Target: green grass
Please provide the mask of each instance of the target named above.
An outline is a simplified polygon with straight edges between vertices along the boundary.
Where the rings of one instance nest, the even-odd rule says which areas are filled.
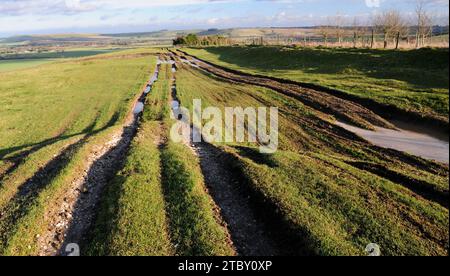
[[[10,60],[25,59],[59,59],[78,58],[92,56],[102,54],[111,53],[115,51],[110,49],[74,49],[58,52],[48,52],[34,53],[12,54],[8,54],[0,57],[0,60],[4,59],[7,60],[12,59]]]
[[[239,157],[237,166],[250,181],[252,188],[261,192],[277,207],[286,220],[300,233],[314,253],[320,255],[364,255],[365,245],[374,242],[381,246],[383,255],[446,255],[448,246],[447,232],[448,220],[448,211],[441,207],[415,198],[405,189],[391,182],[366,172],[360,171],[333,158],[279,151],[271,159],[278,165],[274,167],[263,164],[259,164],[248,158]],[[431,238],[424,238],[422,233],[427,233]],[[422,225],[422,229],[416,229],[417,224]]]
[[[414,157],[383,151],[361,141],[356,141],[332,125],[334,118],[309,108],[296,100],[269,89],[227,82],[183,65],[176,73],[177,95],[184,106],[192,109],[192,100],[201,98],[204,106],[216,106],[222,109],[229,106],[253,107],[276,106],[280,109],[279,151],[271,155],[260,154],[255,144],[230,143],[216,145],[228,158],[223,158],[245,181],[252,192],[252,198],[263,198],[262,208],[270,206],[305,243],[299,251],[320,255],[364,255],[366,245],[373,242],[381,245],[382,255],[448,255],[449,241],[449,211],[432,196],[449,194],[448,167]],[[142,55],[156,52],[147,48],[103,55],[98,57],[45,65],[20,71],[0,74],[0,213],[0,255],[35,255],[39,252],[37,237],[45,233],[50,219],[46,215],[59,208],[73,180],[82,175],[88,158],[97,147],[109,141],[112,134],[120,130],[133,102],[152,72],[157,58]],[[168,131],[174,122],[168,118],[172,72],[169,65],[163,65],[158,79],[147,98],[137,135],[131,145],[123,167],[115,176],[104,192],[91,240],[81,251],[86,255],[131,255],[227,256],[236,254],[218,210],[207,191],[199,159],[188,146],[168,140]],[[407,183],[352,166],[356,162],[379,165],[412,181]],[[19,192],[21,185],[34,176],[41,180],[34,193],[22,197]],[[44,176],[36,173],[62,152],[54,170]],[[18,161],[18,166],[3,177],[1,173]],[[432,187],[431,195],[419,188]]]
[[[165,206],[161,183],[160,153],[157,142],[162,134],[159,122],[144,122],[140,127],[139,133],[133,142],[128,156],[125,162],[125,166],[115,177],[108,187],[104,197],[93,235],[93,241],[88,244],[88,255],[102,256],[106,255],[133,256],[163,256],[172,255],[173,249],[169,237]]]
[[[166,212],[166,206],[162,189],[161,156],[159,146],[159,140],[165,135],[162,125],[157,119],[162,120],[166,113],[162,107],[167,105],[169,79],[166,72],[162,71],[160,75],[160,80],[155,83],[151,92],[147,97],[145,112],[140,125],[138,133],[132,144],[123,169],[118,172],[107,188],[101,204],[98,218],[92,232],[92,239],[87,246],[87,255],[123,255],[130,256],[141,255],[150,256],[173,255],[174,250],[170,240]],[[151,113],[154,117],[147,115]]]
[[[86,57],[104,54],[113,53],[118,50],[112,49],[73,49],[62,52],[31,53],[19,54],[11,54],[0,56],[0,73],[5,72],[28,68],[34,67],[45,64],[66,59],[70,59]]]
[[[60,203],[72,180],[84,170],[86,160],[97,145],[106,143],[112,134],[120,129],[131,107],[133,101],[154,68],[156,61],[154,57],[135,57],[109,56],[108,59],[75,60],[70,62],[47,65],[38,68],[2,74],[0,88],[3,104],[0,110],[1,118],[0,124],[5,127],[0,134],[2,167],[12,160],[18,163],[18,167],[0,180],[0,207],[3,215],[0,219],[0,252],[4,255],[36,255],[37,251],[36,237],[45,231],[49,220],[43,215]],[[40,181],[34,192],[25,197],[18,194],[22,183],[36,175]],[[64,152],[54,170],[49,175],[39,175],[38,170],[44,167],[70,144],[69,150]]]
[[[22,197],[15,201],[11,201],[7,207],[1,211],[6,211],[0,222],[1,243],[0,244],[0,254],[10,256],[28,256],[37,255],[39,251],[38,241],[38,235],[42,235],[47,229],[50,218],[44,214],[55,208],[60,208],[60,205],[63,200],[72,180],[77,178],[83,172],[87,158],[93,151],[96,145],[106,143],[109,139],[113,132],[118,131],[120,127],[116,126],[95,135],[88,137],[64,154],[63,159],[58,164],[58,169],[54,171],[51,175],[47,175],[40,184],[42,188],[38,190],[38,194],[33,194],[28,197]],[[18,202],[18,210],[13,206]]]
[[[149,62],[153,58],[147,57],[124,59],[111,58],[85,61],[75,61],[52,64],[19,72],[13,72],[0,74],[0,136],[0,159],[9,154],[17,153],[25,149],[36,146],[54,137],[65,137],[97,130],[122,119],[128,111],[128,105],[142,84],[150,69]]]
[[[11,60],[0,60],[0,73],[4,72],[11,71],[33,67],[49,63],[54,61],[54,59],[21,59],[13,60],[15,59]]]
[[[172,239],[176,246],[177,255],[186,256],[227,256],[235,254],[233,248],[229,243],[225,229],[220,225],[215,213],[212,200],[205,192],[205,186],[199,163],[199,161],[185,145],[181,144],[177,144],[169,141],[162,153],[162,160],[163,176],[165,183],[164,188],[166,197],[168,214],[170,218],[171,232]]]
[[[214,211],[213,203],[206,192],[198,160],[186,146],[167,142],[167,128],[173,122],[168,120],[171,71],[169,66],[163,64],[159,77],[147,99],[139,131],[132,145],[123,170],[118,173],[107,189],[93,234],[93,241],[88,246],[89,255],[171,255],[194,256],[234,255],[234,250],[229,244],[227,235]]]
[[[177,83],[178,95],[184,107],[192,108],[192,99],[202,98],[204,106],[215,106],[222,108],[229,106],[255,107],[260,106],[278,106],[280,111],[280,142],[279,151],[272,155],[261,155],[255,145],[241,144],[217,144],[220,148],[231,156],[234,169],[247,179],[250,187],[255,193],[264,197],[305,241],[307,248],[312,254],[325,255],[365,255],[364,249],[368,243],[377,243],[381,246],[383,255],[447,255],[449,216],[448,209],[431,200],[426,199],[399,183],[356,168],[346,163],[350,161],[371,162],[384,165],[388,169],[396,171],[413,179],[420,179],[448,194],[448,168],[440,166],[435,167],[428,162],[417,159],[410,162],[343,136],[327,122],[334,119],[317,112],[288,97],[264,88],[228,83],[191,69],[180,69],[177,73]]]
[[[249,73],[260,74],[309,83],[337,89],[349,94],[364,98],[372,99],[380,103],[392,105],[404,110],[439,116],[444,118],[448,117],[449,109],[449,67],[448,62],[449,54],[448,49],[425,49],[404,51],[384,50],[356,49],[296,48],[264,47],[217,47],[215,48],[193,49],[184,49],[189,53],[219,65]]]

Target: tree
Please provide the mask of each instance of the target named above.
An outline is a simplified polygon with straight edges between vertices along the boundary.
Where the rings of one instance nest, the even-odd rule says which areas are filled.
[[[343,38],[345,31],[343,27],[344,21],[342,16],[338,13],[334,18],[335,31],[339,46],[340,45],[342,45]]]
[[[180,37],[176,38],[173,42],[174,45],[183,45],[192,46],[196,46],[200,45],[200,41],[197,35],[195,34],[188,34],[188,35],[184,37]]]
[[[326,48],[328,45],[328,41],[330,34],[330,26],[328,25],[322,25],[321,27],[320,25],[319,32],[322,37],[323,37],[325,46]]]
[[[382,47],[387,48],[390,40],[394,41],[398,47],[399,38],[401,34],[405,32],[407,25],[405,21],[399,12],[395,10],[388,10],[390,11],[385,11],[375,17],[375,22],[374,24],[377,30],[383,34],[384,46]]]
[[[422,0],[417,0],[416,10],[417,24],[416,29],[417,27],[416,36],[416,48],[419,48],[425,46],[425,41],[427,37],[432,35],[432,20],[431,16],[426,10],[426,1]]]
[[[361,43],[364,47],[364,37],[367,31],[367,30],[359,21],[357,17],[355,17],[353,23],[353,45],[355,49],[357,46],[357,41],[361,39]]]
[[[320,26],[319,31],[319,33],[322,37],[324,41],[324,46],[327,47],[331,36],[332,36],[333,30],[332,24],[333,19],[331,17],[327,17],[326,24]]]
[[[174,39],[173,44],[174,46],[179,45],[186,45],[186,41],[185,41],[184,37],[176,37],[178,38]]]

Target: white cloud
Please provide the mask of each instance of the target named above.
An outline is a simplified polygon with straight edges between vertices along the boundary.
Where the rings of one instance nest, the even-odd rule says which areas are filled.
[[[240,2],[244,0],[125,0],[127,1],[119,0],[19,0],[0,0],[0,14],[12,15],[31,14],[51,14],[67,12],[81,12],[90,11],[98,9],[133,9],[168,6],[194,5],[212,3]]]
[[[381,0],[365,0],[366,6],[370,8],[379,8],[381,4]]]

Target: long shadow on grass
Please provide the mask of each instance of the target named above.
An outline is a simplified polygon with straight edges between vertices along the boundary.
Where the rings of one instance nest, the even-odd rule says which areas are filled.
[[[345,48],[327,49],[314,49],[310,48],[296,49],[289,49],[281,47],[213,47],[204,49],[208,52],[218,56],[219,60],[242,67],[268,73],[280,70],[300,70],[306,73],[321,74],[337,74],[349,69],[357,71],[369,77],[380,79],[393,79],[407,82],[420,88],[449,88],[449,82],[445,72],[448,72],[448,59],[449,53],[448,49],[424,49],[405,51],[370,49],[349,49]],[[423,71],[444,72],[430,79],[430,74],[423,75]]]
[[[88,138],[107,129],[115,123],[118,117],[115,115],[111,118],[110,122],[101,129],[88,133],[80,140],[64,150],[44,167],[38,171],[28,180],[19,187],[19,190],[16,194],[0,212],[0,253],[6,249],[9,240],[17,229],[19,221],[28,214],[30,210],[36,202],[39,195],[60,173],[69,163],[74,154],[85,144]],[[95,127],[95,122],[93,124]]]
[[[14,156],[2,160],[4,160],[11,164],[3,173],[0,173],[0,184],[4,177],[13,172],[21,165],[28,156],[38,151],[43,148],[51,145],[83,134],[87,135],[96,133],[114,125],[118,121],[119,117],[119,113],[117,111],[103,128],[98,131],[94,132],[94,129],[96,126],[100,116],[98,115],[94,121],[81,132],[69,135],[59,135],[55,137],[48,139],[38,143],[19,146],[6,149],[0,151],[0,159],[4,157],[5,155],[31,147],[31,148]]]
[[[1,212],[2,215],[0,219],[0,252],[4,250],[7,246],[9,238],[12,236],[17,229],[18,222],[25,216],[36,202],[37,197],[53,179],[57,177],[60,172],[66,167],[74,153],[85,143],[85,139],[83,139],[78,142],[70,146],[43,168],[38,171],[35,175],[20,187],[18,192],[4,208]]]
[[[252,180],[247,178],[241,170],[240,160],[234,155],[212,145],[208,144],[209,149],[220,159],[224,167],[231,175],[236,180],[234,189],[236,189],[237,194],[248,201],[249,206],[256,216],[263,229],[259,230],[267,232],[273,241],[278,254],[284,255],[303,256],[314,256],[316,254],[309,241],[305,238],[307,235],[299,232],[298,229],[293,229],[290,225],[277,210],[276,205],[269,200],[260,190],[255,189],[253,185],[251,184]],[[240,155],[250,159],[256,163],[273,167],[278,166],[277,162],[269,155],[262,154],[255,149],[243,147],[235,147]]]
[[[57,240],[62,241],[60,244],[55,240],[58,255],[65,255],[65,249],[68,244],[73,243],[79,244],[87,255],[108,255],[108,249],[109,245],[107,233],[110,233],[117,214],[118,205],[118,200],[120,196],[120,188],[126,179],[125,177],[117,176],[117,172],[123,168],[128,151],[133,138],[136,134],[137,124],[133,124],[126,127],[118,144],[110,149],[92,164],[82,185],[87,192],[80,195],[76,200],[72,215],[73,216],[66,233],[56,233],[60,236]],[[103,217],[106,215],[111,216],[107,219],[100,220],[107,223],[94,229],[92,227],[97,220],[98,215]],[[100,239],[95,241],[99,247],[89,247],[88,242],[95,237]],[[106,231],[99,235],[98,230]],[[93,252],[91,248],[96,248],[97,252]],[[100,206],[104,208],[97,208]],[[105,188],[107,189],[105,194]]]
[[[449,194],[448,190],[440,190],[437,186],[432,184],[425,181],[419,180],[389,169],[385,166],[382,165],[364,162],[352,162],[348,161],[346,163],[358,169],[367,171],[405,187],[406,188],[428,200],[435,202],[439,204],[448,209],[449,207]]]

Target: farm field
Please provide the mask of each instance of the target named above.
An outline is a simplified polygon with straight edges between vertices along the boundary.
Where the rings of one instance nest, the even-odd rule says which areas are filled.
[[[312,84],[334,89],[343,92],[367,106],[375,107],[373,101],[384,106],[393,106],[401,111],[414,114],[418,117],[424,117],[448,126],[449,101],[448,54],[448,49],[425,49],[404,51],[357,49],[296,48],[278,47],[211,47],[201,49],[189,48],[183,49],[188,53],[207,61],[232,69],[253,74],[259,74]],[[383,115],[396,117],[395,111],[388,112],[389,108],[380,108]],[[373,100],[370,102],[363,101],[366,99]]]
[[[14,70],[28,68],[37,66],[55,61],[54,59],[22,59],[16,60],[18,59],[14,59],[10,60],[0,60],[0,72],[12,71]]]
[[[11,54],[0,56],[0,72],[4,72],[33,67],[44,64],[71,58],[78,58],[92,56],[102,54],[111,53],[115,50],[81,49],[74,49],[63,52],[32,53],[20,54]]]
[[[339,126],[337,119],[366,129],[393,128],[391,123],[368,108],[346,99],[330,96],[314,89],[307,90],[262,78],[255,79],[225,71],[218,67],[199,62],[177,50],[152,48],[128,50],[69,60],[0,74],[0,255],[67,255],[66,245],[77,243],[82,255],[207,256],[247,256],[308,255],[317,256],[366,255],[366,244],[377,242],[383,255],[449,255],[449,176],[448,165],[372,144]],[[203,107],[214,106],[223,111],[230,106],[251,107],[274,106],[279,108],[279,150],[272,154],[260,154],[257,143],[199,143],[188,140],[178,144],[171,139],[171,127],[178,122],[172,114],[174,100],[192,112],[194,99],[201,99]],[[349,80],[336,84],[331,72],[311,75],[297,68],[286,69],[279,60],[287,59],[286,53],[270,48],[249,48],[240,61],[231,59],[236,48],[186,49],[191,54],[237,70],[329,85],[345,86],[361,77],[364,73],[339,72]],[[444,77],[438,72],[429,72],[431,83],[426,89],[423,81],[417,85],[429,92],[418,92],[420,107],[399,100],[418,88],[406,81],[398,84],[395,98],[377,94],[386,81],[372,77],[359,80],[358,85],[369,87],[374,80],[371,98],[382,103],[393,104],[405,110],[424,111],[433,116],[444,116],[446,107],[441,98],[448,97],[448,82],[438,87]],[[272,52],[274,68],[269,69],[267,64],[251,63],[253,51]],[[386,75],[395,74],[387,63]],[[363,97],[356,89],[347,93]],[[137,110],[138,102],[143,104],[143,111]],[[410,74],[418,74],[412,64]],[[437,97],[425,100],[427,93]],[[148,94],[144,93],[145,87],[152,87]]]

